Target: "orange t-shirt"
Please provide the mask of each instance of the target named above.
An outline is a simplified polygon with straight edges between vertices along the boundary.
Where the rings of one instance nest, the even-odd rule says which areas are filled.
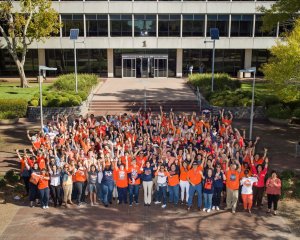
[[[187,177],[189,178],[190,182],[191,182],[195,185],[197,185],[201,183],[202,179],[202,174],[201,176],[200,171],[198,167],[196,170],[192,168],[192,169],[188,171]]]
[[[223,123],[227,126],[228,126],[232,124],[232,120],[227,119],[223,118],[222,119],[222,123]]]
[[[171,186],[175,186],[179,184],[179,174],[175,174],[175,171],[174,173],[171,171],[170,171],[167,176],[168,176],[168,185]]]
[[[127,172],[124,168],[124,170],[117,169],[119,170],[115,169],[114,172],[114,178],[116,182],[116,186],[120,188],[123,188],[128,187],[128,181]]]
[[[38,189],[44,189],[48,187],[49,186],[48,183],[49,185],[49,180],[48,180],[41,178],[40,177],[38,184]]]
[[[129,178],[129,184],[132,185],[139,185],[140,183],[140,178],[136,179],[138,176],[141,172],[140,167],[138,166],[134,166],[136,167],[131,166],[128,171],[130,174],[131,172],[131,178]],[[134,181],[133,183],[132,178],[137,180]]]
[[[185,181],[187,181],[187,177],[189,169],[188,166],[186,170],[182,167],[180,169],[180,180]]]
[[[238,190],[239,188],[239,179],[240,173],[238,171],[234,170],[228,170],[226,173],[226,185],[229,189],[234,190]]]
[[[37,160],[39,167],[39,169],[42,169],[46,168],[46,165],[44,157],[40,156],[39,157],[38,155]]]
[[[85,171],[81,169],[78,169],[75,174],[75,181],[78,182],[85,182],[86,180],[86,178]]]

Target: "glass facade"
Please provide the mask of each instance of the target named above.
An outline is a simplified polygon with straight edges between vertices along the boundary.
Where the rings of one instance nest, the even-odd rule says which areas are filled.
[[[229,35],[229,30],[228,32],[229,26],[229,15],[207,15],[207,36],[211,37],[210,36],[210,28],[218,28],[219,30],[219,36],[222,37],[228,37]]]
[[[100,76],[107,76],[107,49],[77,49],[77,59],[78,73],[94,73]],[[45,49],[46,61],[46,65],[50,67],[56,67],[57,71],[53,72],[49,72],[49,74],[56,75],[74,72],[74,49]]]
[[[253,33],[253,15],[231,15],[231,37],[252,37]]]
[[[185,14],[181,16],[183,20],[182,25],[182,37],[198,36],[202,36],[203,38],[205,31],[205,15],[191,14]]]
[[[87,37],[100,36],[107,37],[108,35],[108,15],[103,15],[95,14],[91,15],[89,14],[87,15],[86,16],[86,35]]]
[[[241,49],[216,49],[215,56],[215,72],[225,72],[234,75],[239,71],[237,70],[243,69],[244,65],[244,60],[245,50]],[[206,49],[183,49],[183,68],[182,70],[184,75],[187,76],[188,74],[189,67],[192,65],[195,73],[202,72],[211,72],[212,58],[212,50]]]
[[[175,77],[176,75],[176,49],[114,49],[113,60],[114,58],[114,76],[117,77],[122,77],[122,54],[142,54],[140,55],[147,54],[167,54],[168,56],[168,77]]]
[[[250,66],[256,67],[257,71],[257,74],[262,76],[263,74],[260,69],[263,63],[266,63],[270,57],[270,51],[266,49],[253,49],[252,52],[252,65]]]
[[[110,25],[111,31],[110,33],[111,37],[125,37],[132,36],[132,15],[118,15],[112,14],[114,15],[110,15]]]
[[[158,36],[171,37],[180,37],[180,26],[181,16],[180,14],[172,15],[174,14],[171,14],[167,15],[158,15]]]
[[[134,36],[136,37],[147,36],[151,36],[155,37],[156,35],[156,15],[134,15]]]
[[[75,28],[79,29],[79,36],[84,36],[84,27],[83,14],[62,14],[61,16],[61,20],[63,25],[62,30],[62,37],[69,37],[70,35],[70,29]]]
[[[7,49],[0,49],[0,75],[3,76],[18,76],[18,73],[17,68],[13,59]],[[34,49],[31,49],[27,51],[26,61],[24,65],[25,74],[28,76],[37,76],[38,74],[38,50]]]
[[[266,32],[262,31],[261,28],[263,24],[262,17],[262,15],[256,15],[255,18],[256,16],[255,25],[255,37],[276,37],[276,31],[277,31],[275,27],[272,31]]]

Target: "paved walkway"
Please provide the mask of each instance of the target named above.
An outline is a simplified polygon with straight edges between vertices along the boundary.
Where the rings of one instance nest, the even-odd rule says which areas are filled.
[[[196,98],[192,90],[187,85],[185,80],[180,78],[145,78],[141,79],[131,78],[126,79],[116,78],[108,78],[105,82],[99,89],[95,94],[92,100],[141,100],[144,98],[145,88],[147,93],[147,99],[166,100],[195,100]]]
[[[51,208],[47,210],[43,210],[39,208],[22,207],[15,216],[0,238],[3,240],[26,239],[30,234],[30,239],[113,239],[226,239],[297,239],[290,232],[287,226],[280,216],[267,215],[264,211],[259,212],[253,211],[252,215],[243,211],[239,211],[234,215],[226,211],[215,211],[210,213],[200,212],[195,209],[188,213],[185,206],[176,207],[168,205],[166,209],[162,209],[158,206],[145,207],[141,205],[130,207],[127,205],[116,206],[114,203],[112,207],[105,208],[101,205],[96,207],[84,206],[80,207],[74,206],[73,209],[57,209]]]

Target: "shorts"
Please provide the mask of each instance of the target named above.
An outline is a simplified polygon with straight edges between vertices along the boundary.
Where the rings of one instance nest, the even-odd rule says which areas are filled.
[[[90,193],[94,192],[97,193],[97,189],[96,184],[89,184],[89,187],[88,188]]]

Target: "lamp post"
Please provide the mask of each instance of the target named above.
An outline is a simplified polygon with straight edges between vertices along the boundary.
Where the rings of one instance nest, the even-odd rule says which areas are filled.
[[[70,40],[73,40],[74,48],[74,66],[75,82],[75,92],[78,93],[78,84],[77,67],[77,62],[76,45],[76,40],[78,39],[79,33],[79,29],[70,29]]]
[[[252,96],[251,107],[250,122],[249,139],[250,141],[252,138],[253,125],[254,111],[254,104],[255,88],[256,72],[256,67],[254,67],[250,68],[241,70],[241,72],[249,73],[253,73],[254,74],[253,78],[252,91]]]
[[[219,40],[219,29],[217,28],[210,28],[210,32],[211,40],[209,41],[204,41],[204,43],[213,43],[213,47],[212,60],[212,77],[211,92],[215,91],[214,90],[214,76],[215,60],[215,40]]]
[[[56,68],[52,68],[44,66],[39,66],[39,77],[38,75],[39,83],[40,99],[40,115],[41,129],[42,133],[43,131],[43,117],[42,100],[42,79],[46,77],[46,71],[55,71],[58,69]]]

